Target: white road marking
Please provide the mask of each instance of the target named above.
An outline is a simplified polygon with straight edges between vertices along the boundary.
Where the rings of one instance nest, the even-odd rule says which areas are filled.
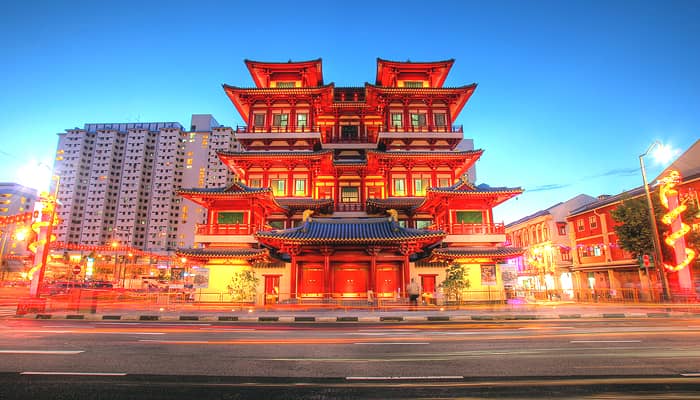
[[[51,350],[0,350],[0,354],[31,354],[54,355],[73,355],[85,352],[83,351],[73,351]]]
[[[141,342],[162,343],[166,344],[171,343],[181,344],[192,343],[196,344],[205,343],[209,343],[209,341],[205,341],[199,340],[194,341],[174,340],[154,340],[142,339],[138,341]]]
[[[346,377],[346,380],[439,380],[437,379],[443,380],[464,379],[464,376],[388,376],[384,377],[378,376],[372,376],[364,377],[360,376],[358,377]]]
[[[54,372],[32,371],[27,371],[19,373],[22,375],[65,375],[88,376],[126,376],[128,373],[116,373],[94,372]]]
[[[569,342],[573,344],[576,343],[641,343],[641,340],[573,340],[575,341],[571,341]]]
[[[414,345],[418,344],[425,345],[431,344],[428,342],[357,342],[352,344],[361,345]]]

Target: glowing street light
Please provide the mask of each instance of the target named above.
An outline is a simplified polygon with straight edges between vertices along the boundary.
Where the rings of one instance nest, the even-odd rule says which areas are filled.
[[[669,146],[664,146],[660,141],[654,141],[644,153],[639,156],[642,178],[649,211],[649,216],[652,229],[652,237],[654,252],[655,268],[661,273],[662,277],[664,296],[667,299],[671,298],[666,273],[663,267],[663,258],[660,245],[658,229],[652,200],[647,179],[644,161],[644,157],[648,155],[655,147],[657,151],[653,153],[653,157],[659,162],[668,162],[673,155],[673,152]]]

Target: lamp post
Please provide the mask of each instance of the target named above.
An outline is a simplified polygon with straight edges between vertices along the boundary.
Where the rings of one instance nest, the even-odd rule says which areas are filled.
[[[656,218],[648,182],[647,180],[645,167],[644,158],[653,148],[657,147],[661,148],[663,145],[658,141],[654,141],[644,153],[639,156],[640,165],[644,188],[649,210],[649,216],[652,229],[652,236],[654,252],[655,266],[657,270],[661,273],[663,285],[663,290],[665,299],[670,299],[670,294],[667,277],[664,269],[663,268],[663,258],[660,244]]]
[[[114,263],[113,280],[115,284],[119,282],[118,264],[117,249],[118,243],[115,239],[111,244],[112,247],[114,251]]]

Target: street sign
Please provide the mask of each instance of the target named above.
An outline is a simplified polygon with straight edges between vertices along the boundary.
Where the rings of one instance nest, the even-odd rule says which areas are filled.
[[[81,273],[81,266],[79,265],[75,265],[73,268],[73,272],[76,276],[77,275]]]

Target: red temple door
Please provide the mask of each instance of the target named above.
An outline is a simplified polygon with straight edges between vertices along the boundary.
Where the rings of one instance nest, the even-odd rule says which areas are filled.
[[[337,267],[334,272],[334,292],[343,297],[365,297],[367,292],[368,272],[368,267],[366,266],[355,264],[344,264]]]
[[[264,275],[265,281],[265,304],[273,304],[278,302],[279,298],[280,279],[280,275]]]
[[[395,297],[397,293],[396,293],[401,281],[400,268],[398,265],[386,264],[377,264],[376,293],[377,297]]]
[[[314,264],[312,265],[305,265],[302,270],[302,276],[300,286],[301,287],[300,294],[301,297],[323,297],[324,293],[324,279],[323,266],[318,264]]]
[[[436,275],[420,275],[421,283],[421,293],[422,301],[425,301],[427,303],[432,303],[434,302],[436,287]]]

